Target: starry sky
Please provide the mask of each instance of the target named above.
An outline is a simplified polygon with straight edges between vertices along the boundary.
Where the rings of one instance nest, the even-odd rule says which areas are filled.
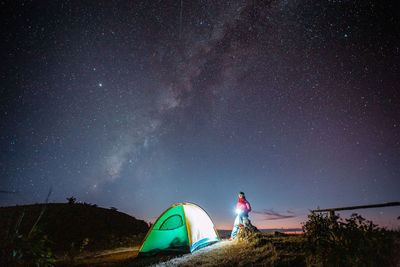
[[[109,208],[113,207],[141,219],[153,221],[169,206],[178,202],[195,202],[206,210],[218,228],[232,227],[237,193],[243,190],[254,210],[250,217],[259,228],[299,227],[311,209],[400,201],[400,7],[396,1],[305,0],[223,1],[200,0],[120,1],[94,1],[0,1],[1,30],[0,103],[0,206],[43,202],[51,187],[50,202],[66,202],[67,197]],[[399,228],[400,207],[358,211],[364,216],[386,226]]]

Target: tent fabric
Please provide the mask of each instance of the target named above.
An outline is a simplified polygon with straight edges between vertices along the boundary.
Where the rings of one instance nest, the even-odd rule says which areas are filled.
[[[190,230],[191,248],[192,251],[204,243],[208,243],[214,241],[218,241],[218,236],[215,231],[213,223],[208,215],[203,209],[196,205],[184,205],[184,210],[187,222],[190,226]]]
[[[148,232],[141,248],[139,252],[140,254],[157,253],[158,251],[169,250],[189,251],[192,252],[195,250],[220,240],[218,235],[210,218],[204,210],[195,204],[191,203],[180,203],[172,206],[163,213],[160,216]]]
[[[148,233],[140,251],[140,252],[144,253],[148,252],[168,249],[178,249],[187,246],[189,241],[187,229],[184,223],[184,216],[183,207],[174,205],[164,212],[157,220]],[[182,223],[178,225],[173,225],[174,221],[176,223],[179,216]]]

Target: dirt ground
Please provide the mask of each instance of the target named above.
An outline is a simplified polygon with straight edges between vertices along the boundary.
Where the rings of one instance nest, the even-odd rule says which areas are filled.
[[[131,247],[129,248],[120,248],[112,250],[103,251],[98,253],[93,253],[85,255],[86,256],[76,258],[72,260],[70,259],[64,259],[56,262],[56,266],[115,266],[123,262],[134,258],[138,255],[139,247]]]

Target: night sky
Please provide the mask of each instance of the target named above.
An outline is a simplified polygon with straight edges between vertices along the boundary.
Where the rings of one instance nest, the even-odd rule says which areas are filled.
[[[52,187],[51,202],[66,202],[67,197],[109,208],[113,207],[141,219],[153,221],[169,206],[178,202],[195,202],[206,210],[219,229],[233,226],[238,191],[244,191],[255,212],[249,214],[253,223],[260,228],[298,227],[311,209],[400,201],[400,8],[397,1],[304,0],[236,1],[186,0],[98,1],[0,1],[0,55],[0,206],[43,202]],[[358,211],[364,216],[388,227],[400,227],[400,207]]]

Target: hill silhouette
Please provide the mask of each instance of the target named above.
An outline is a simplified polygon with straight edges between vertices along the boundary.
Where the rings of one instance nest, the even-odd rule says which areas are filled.
[[[127,246],[139,245],[144,237],[149,228],[148,224],[144,221],[118,211],[114,208],[110,209],[102,208],[85,203],[51,203],[47,204],[40,204],[8,207],[0,207],[0,236],[6,236],[8,231],[13,231],[20,219],[19,232],[23,235],[27,235],[38,218],[45,205],[45,210],[37,225],[38,229],[44,233],[51,242],[51,249],[56,253],[63,253],[72,249],[85,247],[85,250],[92,251]]]

